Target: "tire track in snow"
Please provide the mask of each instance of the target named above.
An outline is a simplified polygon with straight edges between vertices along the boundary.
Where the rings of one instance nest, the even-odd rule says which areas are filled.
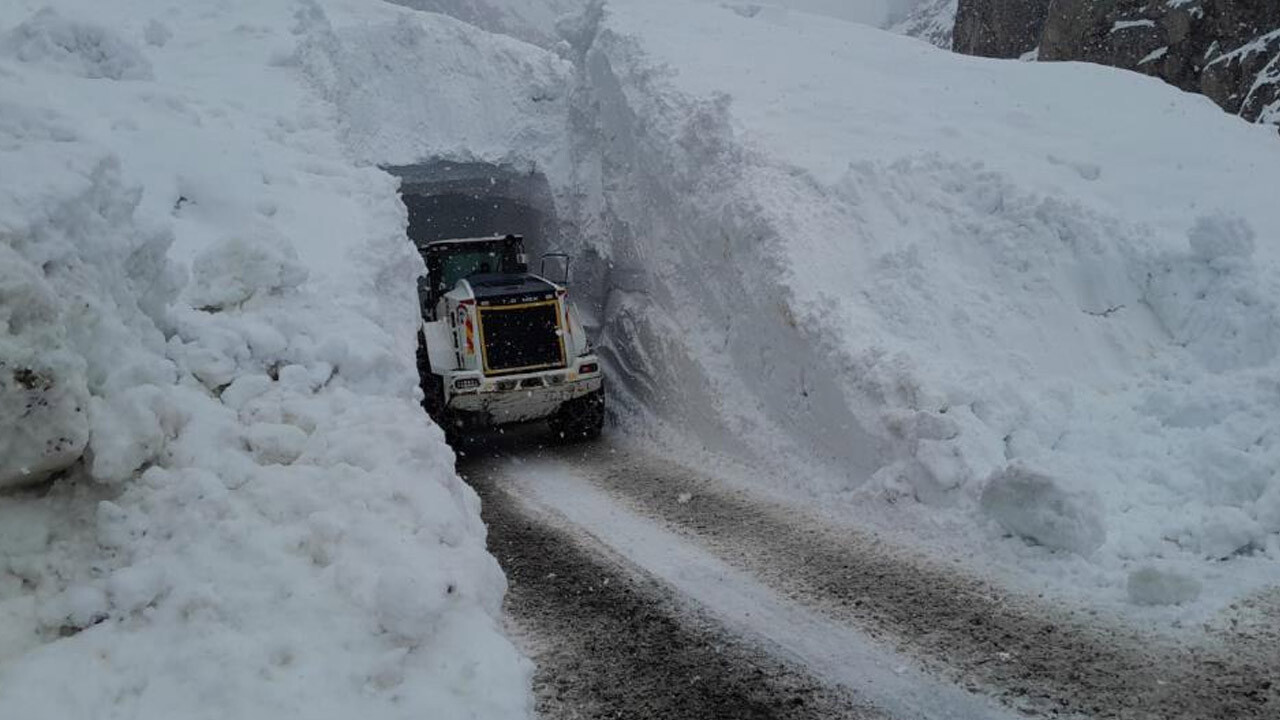
[[[604,546],[582,545],[555,516],[533,511],[508,491],[508,478],[491,458],[460,462],[459,470],[483,498],[483,517],[489,529],[489,550],[501,563],[510,583],[505,606],[520,642],[537,663],[534,685],[540,717],[558,720],[590,718],[678,718],[682,720],[817,720],[824,717],[875,720],[877,713],[857,710],[838,692],[731,637],[707,617],[682,611],[661,582],[629,572]]]
[[[849,627],[858,627],[966,686],[992,693],[1011,706],[1042,716],[1082,716],[1102,718],[1270,720],[1280,716],[1280,671],[1274,648],[1262,653],[1238,647],[1177,646],[1054,609],[1015,599],[992,586],[887,547],[874,538],[846,529],[825,528],[820,521],[725,489],[721,483],[675,463],[606,445],[547,450],[542,459],[511,471],[513,479],[523,475],[527,493],[544,503],[575,503],[564,482],[601,489],[624,506],[653,518],[735,568],[763,580],[770,588]],[[599,528],[598,536],[616,544],[621,535],[611,526]],[[677,562],[666,567],[667,574],[680,574]]]
[[[512,494],[535,513],[575,528],[607,547],[633,565],[651,573],[676,590],[679,595],[724,623],[732,634],[747,638],[831,684],[849,691],[862,704],[881,709],[891,717],[948,720],[1011,720],[1016,716],[989,700],[936,680],[910,659],[881,647],[856,629],[833,621],[779,595],[750,576],[650,520],[623,507],[598,488],[561,464],[532,462],[509,466],[506,473]]]

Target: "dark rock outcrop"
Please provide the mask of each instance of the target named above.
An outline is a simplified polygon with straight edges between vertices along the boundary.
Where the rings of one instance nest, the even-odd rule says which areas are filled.
[[[1017,58],[1037,47],[1052,0],[960,0],[956,11],[953,49],[964,54],[1001,58]]]
[[[1019,57],[1037,45],[1039,60],[1078,60],[1124,68],[1158,77],[1184,90],[1203,93],[1227,111],[1252,121],[1280,124],[1280,2],[1270,0],[958,0],[954,48],[959,52],[996,57]]]

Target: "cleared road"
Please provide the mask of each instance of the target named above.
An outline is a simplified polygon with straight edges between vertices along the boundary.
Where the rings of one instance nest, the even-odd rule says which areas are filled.
[[[1275,645],[1243,643],[1215,648],[1175,646],[1001,594],[998,589],[860,535],[744,494],[678,464],[604,443],[556,447],[527,432],[467,449],[458,470],[482,495],[491,548],[512,581],[506,607],[516,632],[539,667],[534,686],[546,718],[873,718],[960,718],[1041,717],[1274,719],[1280,717]]]

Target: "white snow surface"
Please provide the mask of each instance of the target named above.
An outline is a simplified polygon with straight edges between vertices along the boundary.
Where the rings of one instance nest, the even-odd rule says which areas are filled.
[[[470,25],[489,32],[508,35],[541,46],[550,46],[561,42],[556,23],[564,16],[580,13],[586,0],[389,0],[396,4],[422,11],[444,14]]]
[[[595,105],[576,141],[602,158],[577,167],[576,231],[606,259],[601,321],[615,371],[646,410],[670,421],[689,445],[750,459],[771,486],[995,571],[1051,594],[1129,610],[1129,574],[1152,566],[1205,588],[1198,604],[1175,592],[1186,612],[1206,612],[1280,580],[1280,287],[1276,271],[1280,253],[1280,149],[1270,131],[1223,116],[1209,101],[1121,71],[1089,65],[1007,63],[954,55],[868,27],[776,8],[745,14],[737,8],[659,0],[613,0],[583,59],[579,83]]]
[[[504,577],[485,547],[477,497],[453,472],[453,454],[419,408],[413,363],[418,255],[404,237],[405,217],[392,180],[346,143],[348,119],[309,59],[347,25],[392,27],[409,44],[458,23],[385,5],[232,0],[210,4],[13,0],[0,8],[0,694],[5,718],[518,718],[530,714],[529,666],[499,630]],[[486,63],[518,52],[478,29],[465,38],[472,56]],[[378,57],[385,39],[353,30],[348,55]],[[408,71],[450,76],[459,96],[469,93],[465,67]],[[478,131],[456,145],[493,143]]]

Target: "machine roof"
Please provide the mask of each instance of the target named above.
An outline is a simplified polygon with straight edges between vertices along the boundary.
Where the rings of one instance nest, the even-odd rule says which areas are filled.
[[[490,273],[470,275],[466,280],[477,300],[516,295],[527,295],[553,293],[557,289],[555,285],[546,280],[536,276],[527,274],[513,274]]]

